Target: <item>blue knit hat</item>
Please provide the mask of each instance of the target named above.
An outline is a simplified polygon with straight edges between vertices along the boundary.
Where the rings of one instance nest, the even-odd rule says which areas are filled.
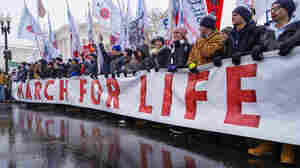
[[[281,8],[283,8],[287,10],[288,12],[289,18],[292,18],[293,13],[296,11],[296,6],[293,0],[276,0],[276,1],[272,3],[274,4],[279,4]]]
[[[249,23],[251,20],[251,13],[249,9],[247,7],[243,6],[238,6],[240,7],[235,8],[232,13],[236,13],[240,15],[245,21],[247,23]]]
[[[200,26],[208,28],[215,30],[216,28],[216,19],[212,16],[206,16],[203,18],[202,19],[200,23]]]
[[[117,52],[121,52],[122,49],[120,45],[114,45],[113,47],[112,45],[112,50],[119,51]]]

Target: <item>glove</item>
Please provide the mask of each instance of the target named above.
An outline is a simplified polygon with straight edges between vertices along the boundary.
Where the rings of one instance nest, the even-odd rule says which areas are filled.
[[[239,52],[238,52],[232,55],[232,63],[235,65],[240,65],[241,63],[241,55],[243,55]]]
[[[284,42],[280,44],[280,48],[278,49],[280,49],[279,54],[281,56],[286,56],[292,51],[295,46],[293,41],[287,41],[289,42]]]
[[[263,53],[260,47],[254,47],[251,53],[253,60],[258,61],[262,61],[264,59],[263,54]]]
[[[176,65],[168,65],[168,72],[176,72],[177,70],[177,69]]]
[[[221,67],[222,65],[222,58],[220,57],[213,57],[213,64],[217,67]]]
[[[198,73],[197,66],[198,65],[194,63],[190,63],[188,66],[188,67],[190,71],[190,72],[194,73]]]

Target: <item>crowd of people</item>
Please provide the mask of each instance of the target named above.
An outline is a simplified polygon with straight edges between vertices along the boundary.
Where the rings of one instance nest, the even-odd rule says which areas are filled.
[[[289,54],[295,46],[300,45],[300,21],[294,20],[293,16],[296,10],[295,3],[291,0],[276,0],[271,7],[272,22],[265,25],[257,25],[253,18],[253,13],[248,8],[241,6],[234,9],[232,13],[232,27],[227,27],[220,31],[216,30],[216,22],[215,18],[211,16],[207,16],[202,19],[200,25],[201,36],[197,40],[195,44],[190,44],[187,39],[187,31],[183,28],[179,28],[174,30],[171,44],[165,45],[166,40],[162,37],[158,37],[152,40],[150,45],[145,44],[137,47],[133,50],[128,48],[124,49],[118,45],[112,46],[111,51],[107,52],[104,47],[102,35],[99,37],[100,44],[91,46],[98,49],[90,51],[87,57],[79,57],[69,60],[65,64],[61,58],[57,58],[49,61],[41,60],[33,64],[22,63],[19,67],[17,72],[13,73],[13,81],[24,81],[28,79],[38,79],[71,77],[83,75],[89,75],[93,78],[97,78],[99,74],[105,75],[122,73],[126,74],[130,73],[134,73],[141,70],[147,70],[165,68],[170,72],[175,72],[180,68],[187,68],[194,73],[198,73],[197,66],[209,63],[212,63],[218,67],[222,66],[222,59],[231,58],[234,65],[240,65],[242,56],[247,55],[251,55],[254,61],[261,61],[264,59],[263,52],[278,49],[281,56],[285,56]],[[283,145],[281,158],[281,162],[294,164],[295,157],[292,151],[293,147],[290,145]],[[260,156],[273,149],[271,143],[264,143],[256,148],[249,149],[249,154]],[[103,55],[103,66],[98,70],[98,55]]]

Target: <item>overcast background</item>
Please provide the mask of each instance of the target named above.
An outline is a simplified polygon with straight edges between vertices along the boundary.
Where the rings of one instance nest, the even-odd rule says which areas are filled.
[[[9,39],[11,43],[21,44],[28,43],[28,41],[21,40],[17,40],[16,36],[18,27],[24,6],[24,0],[1,0],[2,2],[0,6],[0,12],[8,12],[13,16],[12,25],[12,32]],[[52,21],[52,25],[55,30],[61,27],[62,25],[67,24],[66,7],[65,0],[43,0],[44,6],[48,12],[49,10]],[[85,18],[88,6],[88,2],[92,0],[69,0],[71,10],[77,22],[82,22]],[[235,0],[225,0],[224,7],[224,12],[222,22],[222,27],[227,25],[231,25],[231,12],[235,5]],[[156,8],[167,9],[169,0],[146,0],[148,11],[152,8]],[[31,12],[35,16],[37,16],[37,0],[25,0]],[[137,0],[131,0],[132,12],[135,13],[136,6]],[[0,36],[0,42],[3,41],[3,36]]]

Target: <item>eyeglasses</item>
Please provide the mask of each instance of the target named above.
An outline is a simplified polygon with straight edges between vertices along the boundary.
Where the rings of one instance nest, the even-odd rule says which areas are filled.
[[[282,8],[279,6],[275,7],[273,7],[271,8],[271,12],[276,12],[280,10]]]

